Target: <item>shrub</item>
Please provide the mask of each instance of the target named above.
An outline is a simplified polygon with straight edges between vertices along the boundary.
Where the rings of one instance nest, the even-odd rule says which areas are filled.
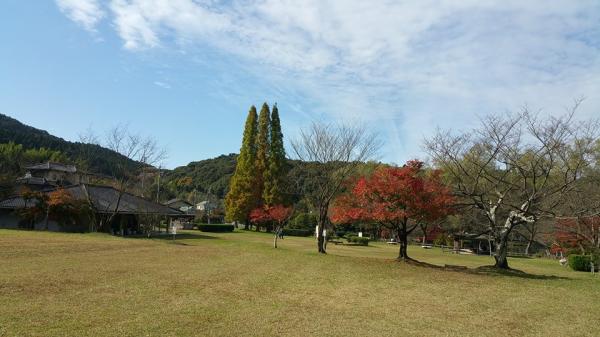
[[[335,234],[335,236],[341,238],[345,237],[346,233],[346,231],[336,231]]]
[[[207,232],[233,232],[234,230],[234,225],[230,224],[198,224],[197,226],[200,231]]]
[[[305,229],[283,228],[283,235],[286,236],[293,236],[306,237],[311,236],[313,232],[311,230]]]
[[[315,215],[307,213],[298,213],[290,222],[290,228],[299,229],[304,229],[313,230],[317,224],[317,219]]]
[[[359,244],[357,245],[368,246],[370,239],[365,237],[356,237],[355,239],[355,243]]]
[[[349,243],[352,243],[363,246],[368,246],[370,239],[366,237],[351,236],[347,236],[346,239]]]
[[[434,245],[438,246],[442,246],[447,245],[447,240],[448,236],[442,233],[438,236],[437,237],[434,241]]]
[[[350,232],[346,232],[343,237],[345,237],[348,241],[348,238],[352,237],[356,237],[358,236],[357,233]]]
[[[590,271],[591,256],[587,255],[570,254],[568,257],[569,266],[574,270],[577,271]]]

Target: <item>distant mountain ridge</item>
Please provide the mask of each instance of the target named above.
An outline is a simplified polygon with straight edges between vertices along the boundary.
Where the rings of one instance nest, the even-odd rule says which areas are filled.
[[[237,154],[233,153],[214,158],[191,162],[185,166],[181,166],[171,170],[161,169],[161,180],[156,173],[149,173],[143,191],[137,191],[156,199],[156,192],[160,191],[159,199],[164,201],[174,198],[179,198],[192,202],[205,200],[209,198],[223,199],[228,191],[229,182],[237,164]],[[0,114],[0,144],[12,142],[20,144],[27,149],[45,148],[63,153],[70,161],[81,169],[94,173],[112,176],[111,168],[116,166],[114,161],[124,161],[122,166],[131,165],[132,170],[139,166],[136,162],[127,158],[116,152],[98,145],[68,141],[50,134],[46,131],[26,125],[13,118]],[[288,176],[289,196],[295,203],[303,195],[313,190],[315,182],[311,182],[306,172],[318,170],[320,165],[316,163],[310,163],[301,166],[298,160],[287,160],[289,172]],[[377,163],[365,163],[362,169],[368,171],[380,164]],[[7,172],[0,172],[1,177]]]
[[[74,163],[79,164],[85,161],[87,165],[86,169],[94,173],[109,175],[111,174],[109,162],[113,161],[120,161],[129,166],[133,167],[137,164],[132,160],[116,152],[98,145],[75,142],[68,141],[62,138],[49,134],[47,131],[38,129],[24,124],[17,120],[4,114],[0,114],[0,143],[6,143],[13,142],[17,144],[21,144],[25,149],[44,148],[59,151],[65,154]]]
[[[116,152],[98,145],[69,141],[51,134],[46,131],[29,126],[11,117],[0,113],[0,144],[12,142],[21,145],[26,149],[33,149],[44,148],[60,152],[66,155],[72,163],[77,165],[79,169],[83,169],[97,174],[111,175],[111,162],[122,161],[127,165],[136,166],[136,162],[127,158]],[[172,170],[163,170],[163,179],[161,193],[161,198],[182,197],[190,199],[190,193],[197,193],[199,199],[209,193],[218,198],[223,198],[228,188],[229,180],[235,169],[237,154],[232,153],[211,159],[191,162],[187,165],[178,167]],[[156,190],[155,186],[150,187]]]

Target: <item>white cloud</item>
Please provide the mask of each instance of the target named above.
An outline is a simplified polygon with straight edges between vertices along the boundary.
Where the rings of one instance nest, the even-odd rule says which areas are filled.
[[[98,2],[95,0],[56,0],[57,5],[64,14],[72,20],[84,27],[87,31],[95,32],[95,28],[98,22],[103,18],[105,14]]]
[[[157,86],[158,86],[165,89],[170,89],[171,87],[171,85],[165,82],[159,81],[154,81],[153,83]]]
[[[377,125],[388,140],[388,160],[400,161],[418,150],[421,138],[438,125],[445,127],[463,127],[471,122],[475,114],[513,110],[525,104],[549,110],[559,109],[581,95],[588,96],[581,116],[599,114],[600,70],[600,1],[495,1],[477,0],[447,1],[255,0],[110,0],[108,16],[127,49],[136,50],[174,45],[183,49],[191,45],[213,48],[248,61],[252,65],[249,70],[272,81],[274,87],[292,97],[310,97],[318,106],[317,114],[324,112],[332,118],[359,120]],[[101,12],[95,1],[62,1],[58,4],[69,17],[90,30],[102,16],[87,14]]]

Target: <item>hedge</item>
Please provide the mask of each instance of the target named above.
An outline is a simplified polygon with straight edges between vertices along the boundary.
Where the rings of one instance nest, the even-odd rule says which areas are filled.
[[[589,255],[582,255],[572,254],[568,256],[568,261],[569,265],[573,270],[578,271],[590,271],[591,256]]]
[[[234,230],[234,225],[230,224],[198,224],[197,226],[200,231],[207,232],[233,232]]]
[[[286,236],[294,236],[307,237],[312,235],[312,230],[304,229],[298,229],[284,228],[283,231],[283,235]]]
[[[351,236],[347,236],[347,238],[346,238],[349,243],[354,243],[358,245],[364,246],[368,246],[370,239],[366,237]]]

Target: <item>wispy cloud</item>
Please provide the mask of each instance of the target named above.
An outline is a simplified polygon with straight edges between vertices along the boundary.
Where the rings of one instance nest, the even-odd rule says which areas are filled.
[[[250,71],[269,79],[278,90],[292,97],[311,97],[310,108],[334,118],[357,120],[376,125],[388,140],[388,160],[402,161],[437,124],[446,127],[463,127],[472,121],[474,115],[515,109],[526,103],[549,110],[567,105],[574,97],[589,96],[581,114],[590,116],[600,111],[600,90],[600,1],[482,1],[478,0],[446,1],[256,0],[235,0],[224,2],[208,0],[113,0],[103,9],[94,1],[59,0],[58,5],[71,18],[90,31],[103,16],[112,22],[126,49],[134,51],[174,46],[181,50],[191,46],[210,47],[248,61]],[[307,109],[309,103],[292,101],[298,112]]]
[[[91,32],[95,32],[97,23],[103,18],[105,14],[97,0],[56,0],[56,2],[61,11],[68,17],[75,22],[79,24],[87,30]]]
[[[153,83],[157,86],[158,86],[165,89],[171,89],[171,85],[167,83],[160,81],[154,81]]]

